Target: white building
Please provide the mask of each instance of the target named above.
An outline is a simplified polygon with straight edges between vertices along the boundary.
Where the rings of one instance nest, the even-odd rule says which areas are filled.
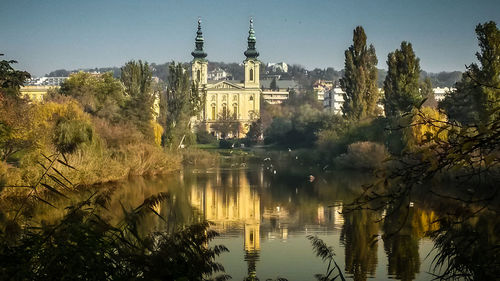
[[[333,81],[321,80],[317,80],[313,85],[313,90],[317,96],[318,100],[320,101],[324,101],[325,97],[330,90],[334,87],[334,85]]]
[[[325,93],[323,103],[324,110],[328,110],[331,111],[336,114],[342,114],[342,106],[344,102],[344,100],[343,96],[345,93],[340,87],[336,87]]]
[[[282,62],[278,63],[269,63],[268,62],[267,67],[272,69],[270,70],[273,72],[282,72],[287,73],[288,71],[288,66],[285,62]]]
[[[267,90],[262,91],[262,97],[267,103],[272,104],[281,104],[289,98],[289,91],[285,89],[281,89],[276,91],[270,91],[272,90],[266,91]]]
[[[228,76],[230,76],[231,75],[224,70],[220,68],[217,68],[213,70],[208,72],[208,80],[216,81],[221,80],[227,80]]]
[[[437,88],[433,88],[433,91],[435,96],[435,100],[438,101],[438,102],[443,100],[447,94],[457,89],[453,88],[447,87],[442,88],[438,87]]]
[[[68,79],[68,77],[34,77],[36,78],[32,78],[28,79],[25,83],[25,86],[60,86],[64,81]]]

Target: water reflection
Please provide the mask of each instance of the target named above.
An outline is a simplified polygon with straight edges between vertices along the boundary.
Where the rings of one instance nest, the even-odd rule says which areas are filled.
[[[416,202],[412,208],[407,204],[380,212],[361,210],[343,214],[343,203],[352,201],[361,191],[361,185],[371,180],[368,175],[343,173],[315,174],[315,182],[309,182],[309,175],[313,172],[295,166],[287,170],[280,166],[276,175],[260,165],[251,165],[247,168],[188,170],[177,174],[147,178],[134,178],[126,182],[112,185],[112,198],[105,216],[116,222],[120,221],[123,208],[128,209],[138,206],[149,196],[162,192],[170,192],[169,200],[153,207],[165,220],[152,214],[145,217],[140,226],[141,234],[153,231],[171,231],[202,220],[208,220],[214,223],[212,227],[222,235],[222,240],[215,243],[227,245],[231,252],[222,256],[222,261],[233,280],[251,280],[277,277],[278,273],[290,280],[312,280],[315,273],[324,272],[325,267],[314,255],[311,247],[305,236],[311,234],[321,236],[337,252],[336,260],[348,278],[355,280],[365,280],[372,278],[383,280],[390,278],[401,280],[426,280],[433,279],[426,272],[432,256],[427,261],[423,260],[432,246],[431,242],[424,237],[426,233],[437,229],[437,214],[427,208],[420,208],[423,204]],[[52,214],[47,210],[39,213],[39,220],[53,220],[62,213],[58,211]],[[88,194],[80,193],[71,198],[73,202],[85,198]],[[67,206],[69,202],[63,202],[59,206]],[[427,245],[424,251],[421,245]]]
[[[381,218],[374,213],[367,210],[358,210],[346,214],[345,221],[340,239],[341,243],[345,246],[345,269],[346,273],[350,274],[354,280],[366,280],[368,276],[373,277],[375,274],[377,263],[377,250],[378,245],[377,240],[379,232],[379,226],[377,221]]]

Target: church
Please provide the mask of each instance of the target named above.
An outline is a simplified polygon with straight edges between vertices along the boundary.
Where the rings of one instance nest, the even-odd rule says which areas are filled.
[[[197,35],[195,41],[195,49],[192,53],[193,59],[191,66],[192,79],[198,86],[200,94],[204,97],[204,108],[196,118],[196,123],[219,138],[232,137],[241,138],[245,136],[249,129],[252,122],[260,118],[260,99],[261,93],[259,77],[260,62],[258,59],[259,54],[256,48],[256,41],[255,32],[253,28],[253,21],[251,18],[248,39],[248,46],[244,54],[246,58],[243,63],[244,65],[244,80],[236,82],[232,81],[208,81],[208,61],[206,60],[207,54],[204,50],[204,40],[201,28],[201,20],[198,20],[198,26]],[[229,133],[220,131],[221,123],[230,124],[234,129]]]

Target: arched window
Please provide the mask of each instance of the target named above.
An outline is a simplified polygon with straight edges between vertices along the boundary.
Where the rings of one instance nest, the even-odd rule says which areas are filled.
[[[233,115],[234,119],[237,119],[238,113],[238,106],[235,102],[235,104],[233,104]]]
[[[214,120],[216,119],[216,106],[217,105],[213,104],[211,106],[211,119]]]
[[[227,106],[228,105],[224,104],[222,106],[222,117],[225,118],[227,117],[227,112],[228,114],[227,110]]]
[[[252,101],[254,100],[253,96],[250,96],[249,100]]]
[[[249,76],[250,77],[249,80],[252,81],[254,80],[254,74],[253,69],[250,69]]]
[[[201,80],[201,74],[200,70],[197,70],[197,81],[200,82]]]

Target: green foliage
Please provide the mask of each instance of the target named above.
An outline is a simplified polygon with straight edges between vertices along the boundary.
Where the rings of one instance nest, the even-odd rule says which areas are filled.
[[[340,85],[345,92],[344,97],[344,103],[342,107],[343,114],[349,119],[354,120],[362,119],[368,116],[376,116],[378,112],[377,103],[379,99],[379,94],[377,86],[377,80],[378,72],[376,65],[378,62],[373,44],[367,47],[366,42],[366,36],[363,27],[359,26],[354,30],[353,43],[345,52],[345,66],[343,78],[340,81]]]
[[[276,78],[273,78],[270,84],[270,89],[274,91],[278,89],[277,88]]]
[[[340,280],[344,281],[346,280],[343,275],[342,271],[339,266],[334,259],[335,255],[333,248],[326,245],[323,240],[315,236],[310,235],[306,237],[312,242],[313,249],[317,256],[321,258],[323,262],[328,262],[328,266],[325,274],[316,274],[315,276],[318,281],[331,281],[335,280],[340,277]]]
[[[34,146],[34,140],[30,138],[26,132],[30,130],[31,126],[30,117],[31,117],[30,106],[25,100],[14,97],[2,97],[0,93],[0,160],[12,162],[14,157],[18,153],[30,151]]]
[[[356,142],[348,145],[347,152],[346,154],[343,154],[336,158],[334,162],[337,167],[346,169],[367,170],[373,170],[382,168],[385,160],[389,157],[389,153],[383,144],[376,143],[366,141],[362,142]]]
[[[403,41],[400,48],[393,52],[389,53],[387,62],[388,66],[388,74],[384,82],[384,90],[385,94],[384,103],[384,108],[386,116],[390,117],[394,116],[398,116],[410,111],[414,107],[418,106],[422,102],[423,98],[422,94],[419,89],[419,78],[421,70],[419,63],[420,60],[416,56],[410,43]]]
[[[10,65],[18,62],[14,60],[0,60],[0,95],[4,95],[14,97],[19,97],[19,89],[24,83],[28,79],[32,77],[28,72],[16,70]],[[0,57],[1,56],[5,55],[0,53]]]
[[[121,80],[125,87],[126,99],[123,111],[124,117],[134,123],[139,130],[151,139],[155,138],[150,124],[153,119],[153,106],[155,99],[155,97],[152,86],[152,74],[151,69],[147,62],[143,63],[140,59],[138,62],[134,61],[127,62],[121,70]]]
[[[233,138],[237,138],[241,129],[241,123],[239,123],[233,113],[232,114],[228,108],[218,115],[217,120],[211,124],[212,131],[213,130],[220,134],[220,137],[224,139],[231,137]]]
[[[499,117],[500,113],[500,32],[495,22],[487,22],[476,27],[476,33],[478,37],[480,52],[475,53],[480,65],[473,63],[467,67],[467,71],[463,74],[462,78],[456,85],[456,90],[448,95],[440,104],[440,107],[444,109],[451,120],[457,121],[463,124],[481,124],[486,125],[494,119]]]
[[[203,107],[204,98],[199,93],[197,85],[189,81],[190,80],[188,71],[179,63],[177,64],[173,62],[169,65],[169,74],[167,90],[166,94],[164,98],[166,107],[162,113],[165,114],[165,144],[172,146],[177,147],[185,137],[189,135],[192,137],[191,129],[191,117],[196,115]]]
[[[53,137],[53,142],[56,147],[57,151],[64,153],[71,153],[75,151],[81,144],[88,143],[92,142],[93,136],[93,130],[92,125],[88,123],[81,120],[69,120],[65,118],[61,118],[56,124]]]
[[[251,124],[248,132],[246,138],[248,139],[249,143],[254,144],[262,142],[263,134],[263,128],[262,121],[260,118],[256,121],[252,122],[252,124]]]
[[[85,72],[79,72],[70,76],[61,86],[59,93],[64,96],[68,96],[74,98],[81,104],[85,111],[93,115],[113,121],[117,121],[120,117],[122,107],[123,107],[125,98],[123,87],[119,80],[115,79],[110,72],[98,75]],[[56,100],[56,96],[51,99]]]
[[[216,143],[217,139],[216,137],[207,131],[205,130],[198,129],[196,132],[196,143],[201,144],[211,144]]]
[[[160,194],[144,201],[142,205],[130,211],[126,210],[126,220],[118,225],[113,225],[96,212],[107,199],[100,194],[76,205],[68,207],[68,212],[61,221],[53,225],[45,225],[42,229],[22,228],[23,234],[10,244],[2,233],[0,243],[0,260],[2,264],[0,271],[0,279],[23,280],[206,280],[207,276],[223,271],[223,266],[214,261],[216,257],[227,250],[224,246],[217,245],[212,247],[205,246],[219,234],[207,229],[209,223],[201,223],[178,229],[172,233],[153,233],[142,236],[137,232],[137,225],[146,212],[151,212],[153,206],[164,199],[169,194]],[[223,274],[220,280],[228,279]]]

